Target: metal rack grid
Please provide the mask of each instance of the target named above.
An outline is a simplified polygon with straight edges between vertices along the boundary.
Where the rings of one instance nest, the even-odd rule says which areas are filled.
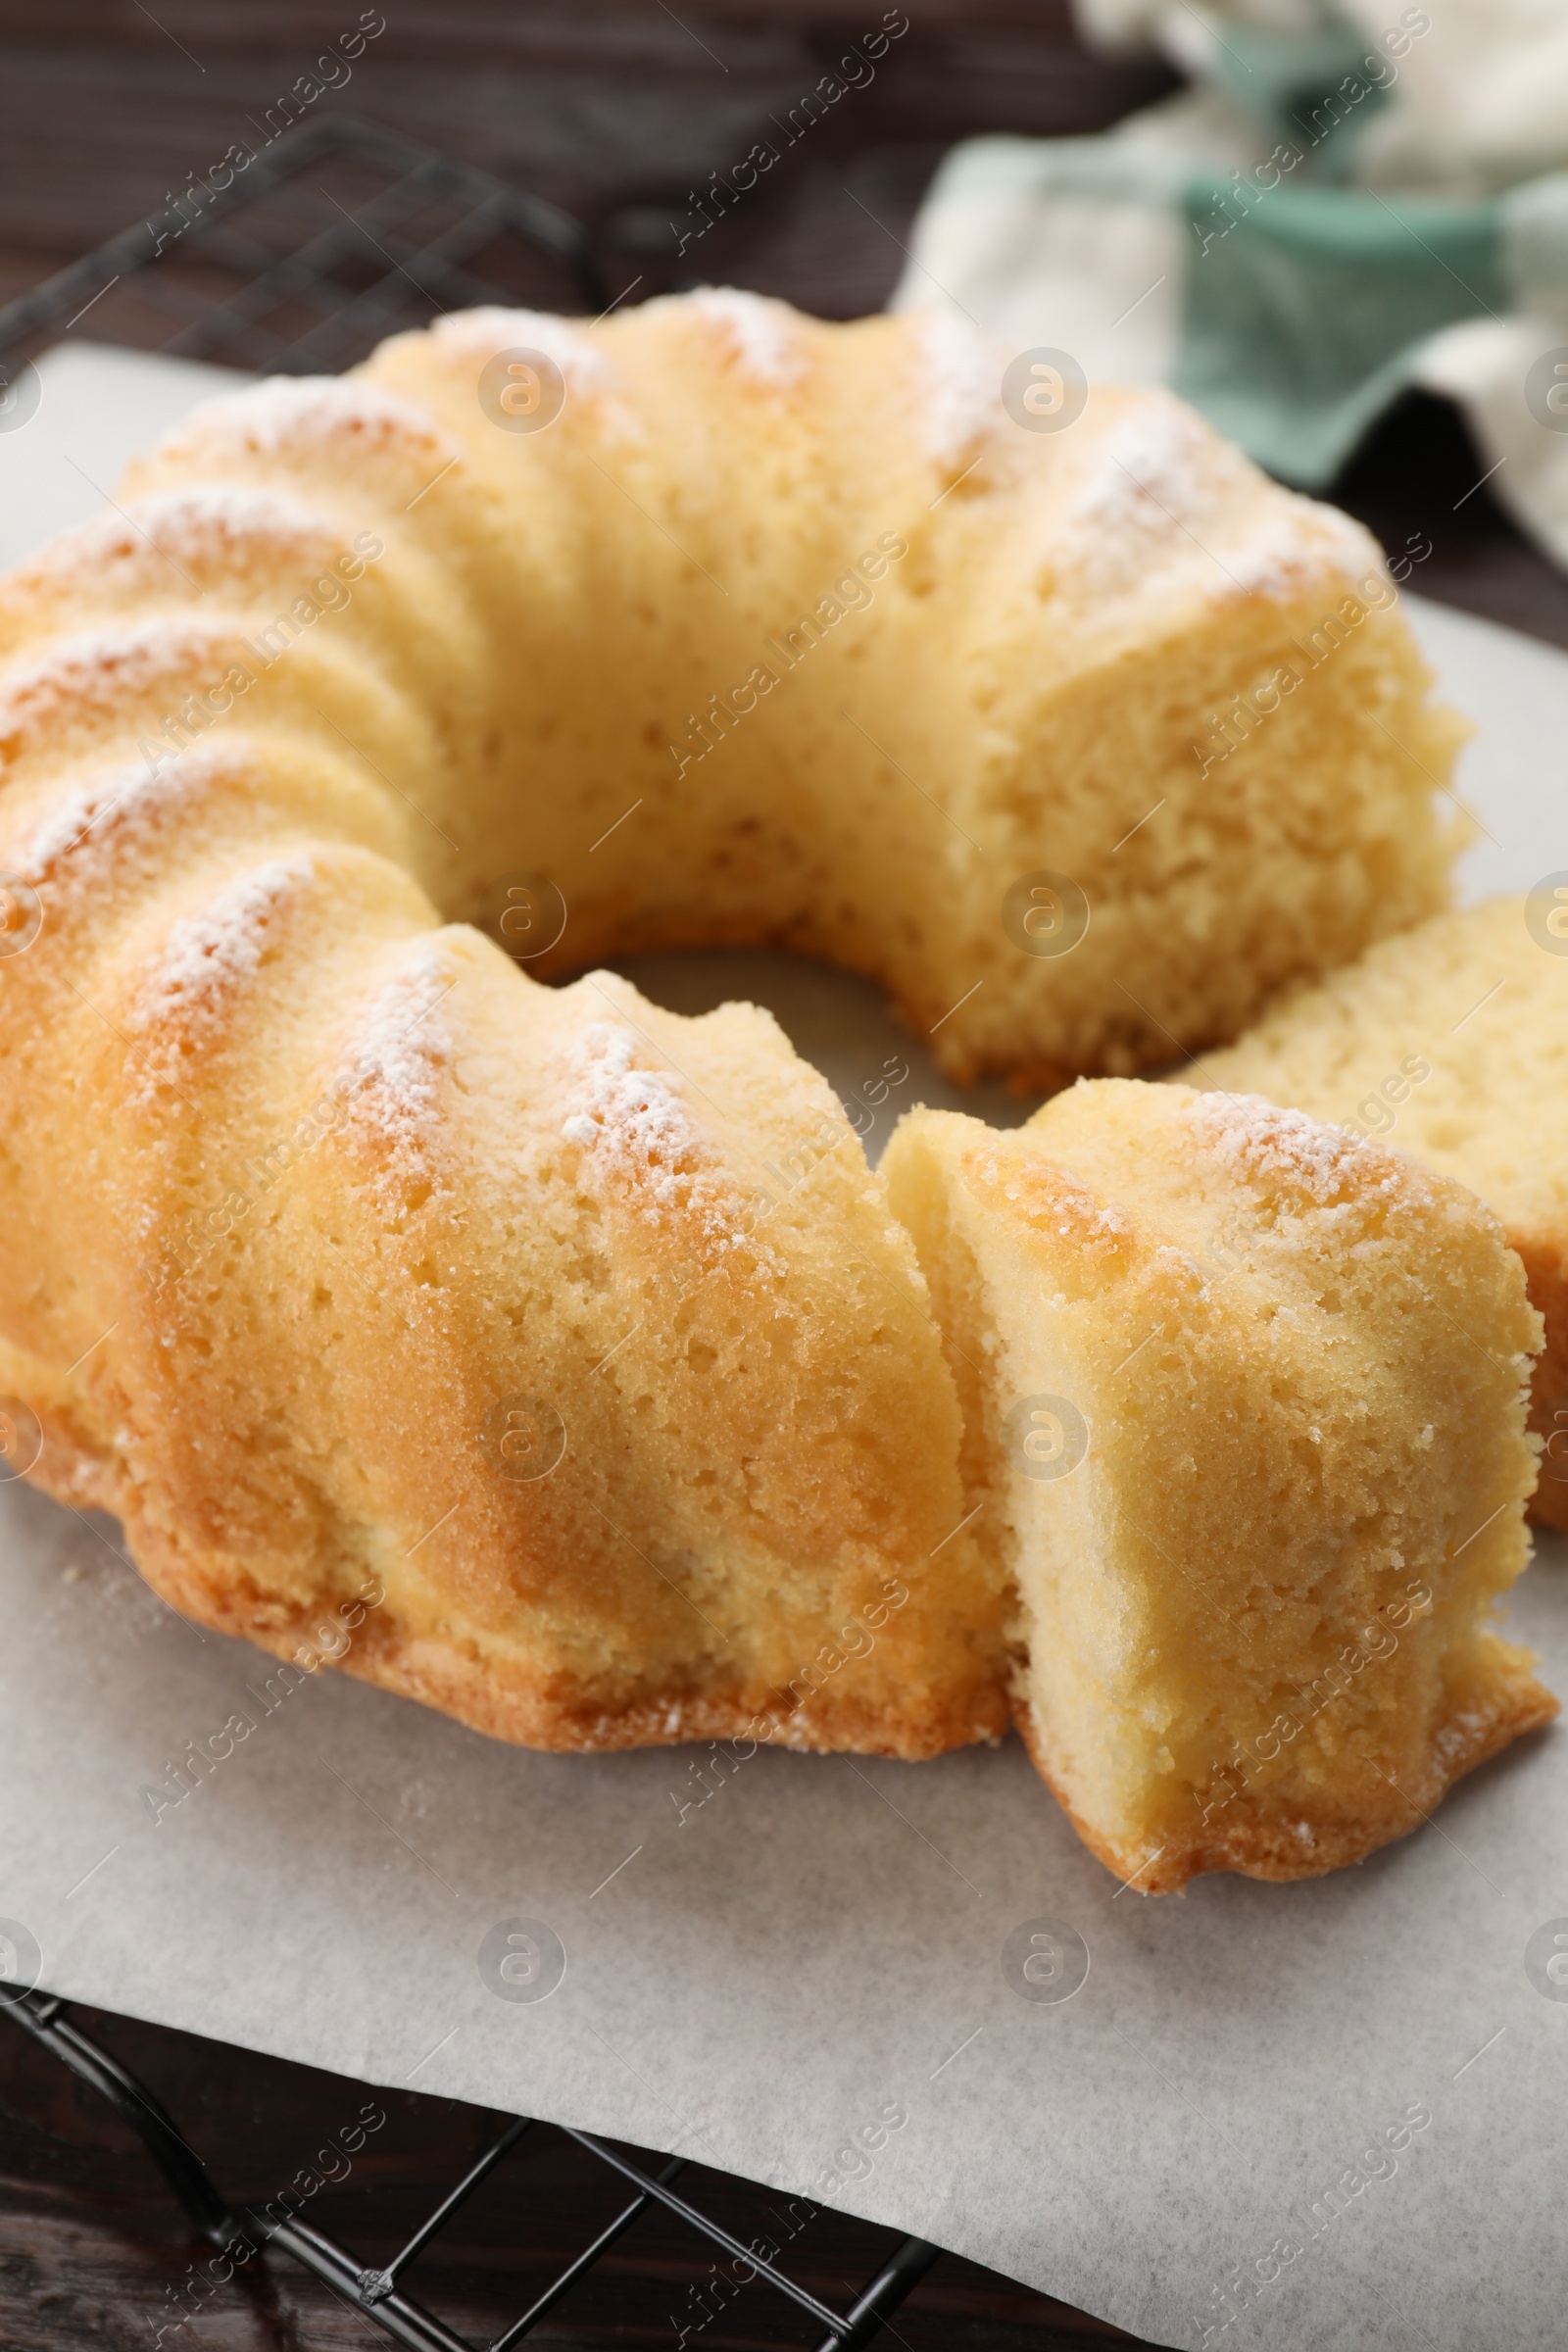
[[[331,372],[355,363],[386,335],[457,307],[558,299],[564,289],[591,312],[603,308],[607,294],[586,229],[552,205],[341,113],[291,130],[260,154],[184,227],[170,213],[140,223],[0,311],[0,394],[30,356],[92,315],[92,336],[260,372]],[[515,2117],[387,2265],[368,2267],[332,2238],[292,2216],[229,2203],[155,2094],[72,2022],[69,2004],[54,1995],[0,1989],[0,2011],[104,2097],[140,2135],[186,2214],[212,2245],[246,2260],[275,2245],[411,2352],[479,2352],[401,2289],[404,2274],[535,2122]],[[656,2201],[691,2229],[706,2258],[716,2249],[825,2331],[818,2352],[849,2352],[869,2342],[937,2258],[938,2249],[915,2237],[901,2244],[846,2313],[824,2303],[674,2192],[685,2159],[650,2174],[595,2136],[567,2129],[564,2134],[629,2186],[630,2199],[487,2349],[511,2352]]]
[[[596,2136],[564,2126],[553,2127],[627,2184],[634,2193],[611,2223],[597,2232],[518,2316],[483,2348],[459,2334],[402,2289],[403,2277],[484,2180],[535,2126],[534,2118],[514,2117],[387,2264],[366,2265],[335,2239],[285,2210],[288,2192],[263,2207],[231,2204],[153,2091],[72,2022],[70,2004],[51,1993],[15,1991],[0,1999],[0,2011],[101,2095],[140,2136],[195,2229],[235,2267],[274,2246],[285,2252],[397,2343],[415,2352],[512,2352],[656,2201],[691,2229],[707,2256],[710,2248],[742,2267],[781,2298],[825,2330],[816,2352],[854,2352],[870,2342],[938,2257],[940,2249],[914,2236],[903,2241],[845,2313],[816,2297],[676,2192],[673,2184],[689,2165],[677,2157],[651,2174]]]
[[[363,358],[385,336],[451,310],[486,304],[600,312],[609,300],[589,234],[579,222],[545,201],[348,114],[332,114],[285,132],[231,172],[228,184],[156,213],[0,310],[0,383],[38,349],[90,318],[89,336],[261,373],[337,372]]]

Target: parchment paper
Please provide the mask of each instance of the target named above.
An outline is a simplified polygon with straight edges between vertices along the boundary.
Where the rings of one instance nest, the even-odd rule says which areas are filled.
[[[112,1521],[83,1521],[13,1482],[0,1487],[0,1681],[6,1723],[1,1962],[64,1994],[322,2066],[565,2122],[701,2159],[920,2233],[1172,2346],[1249,2339],[1273,2348],[1525,2346],[1560,2341],[1568,2052],[1568,1735],[1540,1736],[1463,1783],[1433,1823],[1360,1867],[1289,1888],[1212,1877],[1177,1900],[1124,1892],[1079,1844],[1015,1742],[922,1764],[695,1750],[555,1759],[493,1744],[421,1708],[324,1672],[283,1696],[273,1660],[180,1622],[124,1564]],[[1414,599],[1409,608],[1452,692],[1484,724],[1464,779],[1488,828],[1464,869],[1472,891],[1526,884],[1568,863],[1568,659]],[[740,956],[640,959],[635,976],[683,1010],[743,991],[771,1001],[802,1048],[848,1089],[906,1050],[913,1069],[867,1140],[874,1149],[907,1099],[951,1100],[867,990],[809,968]],[[137,441],[210,386],[211,371],[77,351],[45,367],[38,416],[0,443],[0,502],[25,474],[28,533],[49,529],[47,483],[75,495],[69,455],[108,487],[116,460],[92,420],[135,404]],[[1568,1694],[1568,1554],[1548,1544],[1519,1590],[1513,1621]],[[253,1726],[182,1803],[170,1803],[166,1769],[235,1717]]]

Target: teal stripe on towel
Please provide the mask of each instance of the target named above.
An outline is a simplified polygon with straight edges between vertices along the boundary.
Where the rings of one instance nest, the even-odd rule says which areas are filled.
[[[1196,179],[1186,187],[1185,215],[1194,245],[1174,388],[1269,471],[1305,489],[1325,486],[1406,378],[1422,342],[1453,321],[1508,311],[1511,299],[1501,271],[1499,206],[1408,198],[1390,200],[1350,190],[1279,184],[1259,188],[1254,174],[1240,193],[1235,180]]]

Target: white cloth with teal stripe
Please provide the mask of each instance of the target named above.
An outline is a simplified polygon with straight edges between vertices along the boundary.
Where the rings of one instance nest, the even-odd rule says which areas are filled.
[[[1099,136],[1054,140],[985,137],[962,144],[946,159],[918,216],[894,309],[950,304],[1018,349],[1066,350],[1093,381],[1168,383],[1279,478],[1306,489],[1324,489],[1378,416],[1408,386],[1442,393],[1462,405],[1498,499],[1555,562],[1568,568],[1568,0],[1353,0],[1353,18],[1311,0],[1234,0],[1223,10],[1146,0],[1079,0],[1091,38],[1152,38],[1193,76],[1194,85]]]

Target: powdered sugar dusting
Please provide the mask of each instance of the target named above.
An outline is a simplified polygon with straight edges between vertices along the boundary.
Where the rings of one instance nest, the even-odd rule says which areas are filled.
[[[179,593],[181,570],[197,576],[183,584],[201,587],[204,578],[223,584],[258,558],[280,553],[309,564],[327,560],[340,551],[342,534],[327,516],[279,491],[262,487],[204,486],[142,496],[53,542],[27,569],[40,580],[82,579],[92,590]]]
[[[1118,1204],[1102,1200],[1058,1162],[1042,1162],[1012,1147],[972,1155],[965,1163],[983,1183],[998,1188],[1007,1201],[1046,1226],[1054,1223],[1057,1235],[1102,1240],[1116,1249],[1135,1238],[1132,1220]]]
[[[429,331],[436,350],[444,358],[476,368],[508,350],[542,352],[559,369],[565,387],[567,415],[573,403],[592,404],[595,427],[602,433],[628,440],[643,439],[646,428],[628,397],[625,379],[606,347],[587,326],[552,314],[488,306],[439,319]]]
[[[557,366],[571,392],[586,397],[614,387],[617,373],[608,354],[581,324],[553,314],[487,306],[442,318],[429,330],[436,349],[442,356],[482,363],[511,348],[539,350]]]
[[[1329,504],[1291,494],[1291,508],[1334,556],[1348,567],[1366,566],[1382,575],[1386,568],[1383,551],[1375,536],[1353,517]]]
[[[736,288],[704,286],[683,297],[686,306],[722,333],[740,372],[756,383],[771,388],[783,388],[798,380],[805,370],[806,358],[797,316],[787,304]]]
[[[982,437],[994,431],[1004,417],[1000,391],[1004,362],[1001,349],[956,311],[936,311],[921,315],[916,337],[916,365],[923,401],[922,432],[926,455],[939,466],[958,466]]]
[[[238,655],[239,639],[232,620],[195,615],[187,608],[53,641],[37,658],[0,677],[0,741],[16,757],[52,731],[89,720],[126,715],[126,709],[159,688],[174,692],[197,671],[213,672],[220,652]]]
[[[1091,449],[1086,470],[1061,510],[1056,549],[1076,586],[1103,595],[1130,594],[1151,587],[1167,592],[1173,571],[1188,572],[1216,603],[1256,595],[1284,601],[1326,570],[1366,584],[1385,577],[1382,556],[1368,533],[1332,508],[1258,482],[1248,464],[1173,395],[1150,390]]]
[[[119,768],[71,785],[48,809],[19,854],[16,871],[35,886],[68,858],[79,860],[111,848],[118,857],[142,851],[173,821],[185,816],[216,782],[265,772],[251,738],[229,735],[221,745],[201,742],[187,748],[160,771],[149,773],[145,765]]]
[[[631,1163],[648,1176],[655,1199],[669,1200],[677,1196],[676,1176],[693,1172],[700,1140],[672,1078],[664,1072],[638,1067],[635,1059],[641,1041],[630,1025],[607,1020],[591,1023],[576,1042],[569,1056],[575,1106],[562,1124],[564,1139]]]
[[[1323,569],[1324,550],[1304,534],[1296,519],[1275,514],[1244,549],[1227,553],[1223,559],[1228,579],[1214,581],[1215,595],[1257,595],[1276,600],[1289,598],[1306,577]]]
[[[713,1263],[749,1242],[760,1263],[776,1271],[774,1253],[754,1241],[744,1206],[713,1147],[700,1130],[686,1104],[677,1075],[637,1064],[648,1044],[628,1022],[603,1019],[586,1025],[567,1052],[567,1113],[560,1129],[564,1140],[584,1150],[585,1172],[617,1181],[629,1190],[642,1216],[656,1226],[680,1218],[683,1238],[696,1241],[700,1256]]]
[[[1483,1739],[1494,1729],[1499,1709],[1485,1713],[1471,1710],[1458,1712],[1434,1734],[1433,1744],[1435,1761],[1445,1772],[1450,1772],[1459,1760],[1473,1755]],[[1503,1526],[1511,1537],[1512,1527],[1505,1518]]]
[[[150,1040],[137,1070],[143,1088],[176,1079],[186,1049],[202,1050],[217,1041],[242,993],[259,971],[269,946],[276,943],[278,917],[287,901],[317,876],[314,859],[307,851],[249,869],[225,884],[198,912],[175,921],[156,964],[140,985],[128,1023],[132,1030]]]
[[[407,1181],[431,1177],[446,1117],[445,1081],[457,1054],[453,1038],[441,1008],[460,977],[440,933],[418,939],[400,953],[396,969],[368,1001],[357,1022],[352,1041],[354,1057],[339,1070],[333,1091],[349,1101],[350,1118],[361,1140],[373,1149],[383,1174]]]
[[[1296,1109],[1279,1106],[1260,1096],[1211,1092],[1194,1095],[1180,1106],[1199,1146],[1244,1181],[1284,1188],[1325,1205],[1343,1198],[1353,1176],[1359,1190],[1361,1161],[1366,1149],[1341,1132]]]
[[[329,455],[332,459],[401,449],[437,461],[459,457],[462,451],[427,410],[360,377],[274,377],[237,393],[223,394],[201,406],[158,446],[153,463],[161,458],[261,456],[299,459]]]
[[[35,886],[47,878],[51,868],[87,843],[96,833],[98,843],[112,815],[155,784],[161,795],[169,789],[172,778],[149,778],[145,768],[116,770],[101,778],[73,785],[53,804],[18,856],[16,869],[23,879]]]
[[[1224,552],[1224,565],[1232,592],[1283,600],[1295,594],[1307,577],[1329,568],[1363,586],[1389,585],[1385,558],[1375,539],[1359,524],[1330,506],[1290,494],[1280,494],[1285,504],[1274,506],[1269,516],[1241,549]],[[1226,582],[1215,583],[1222,594]]]
[[[1203,557],[1192,526],[1202,527],[1206,510],[1214,503],[1211,458],[1212,436],[1178,401],[1152,393],[1121,417],[1095,447],[1089,470],[1069,498],[1063,516],[1077,574],[1095,591],[1114,593],[1130,589],[1172,562]]]

